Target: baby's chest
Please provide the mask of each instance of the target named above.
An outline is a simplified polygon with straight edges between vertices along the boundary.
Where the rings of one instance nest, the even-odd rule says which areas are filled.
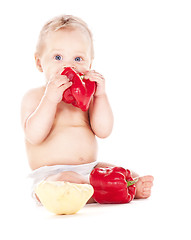
[[[88,112],[84,112],[80,109],[69,104],[65,104],[64,102],[64,107],[58,107],[58,108],[56,112],[54,122],[54,126],[83,126],[89,124]]]

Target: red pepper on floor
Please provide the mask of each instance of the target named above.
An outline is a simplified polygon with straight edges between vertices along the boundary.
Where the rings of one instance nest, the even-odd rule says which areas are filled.
[[[90,183],[93,187],[94,189],[94,193],[93,197],[96,202],[101,203],[128,203],[133,200],[136,191],[135,182],[139,180],[134,180],[131,176],[131,172],[127,169],[125,169],[121,167],[108,167],[106,168],[96,168],[91,172],[90,177]]]
[[[70,104],[74,105],[76,107],[81,108],[82,111],[87,111],[89,107],[91,100],[96,89],[96,83],[91,81],[88,79],[83,79],[83,75],[84,74],[75,72],[72,68],[68,67],[60,74],[62,75],[66,75],[73,84],[72,85],[72,86],[65,90],[63,94],[63,101]]]

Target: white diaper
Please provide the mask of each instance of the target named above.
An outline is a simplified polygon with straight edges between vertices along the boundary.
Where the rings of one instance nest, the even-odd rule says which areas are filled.
[[[89,176],[94,167],[99,163],[96,161],[91,163],[78,165],[58,165],[48,166],[44,166],[32,171],[32,173],[30,173],[28,177],[32,179],[33,180],[32,187],[32,195],[35,200],[37,200],[34,193],[34,190],[37,184],[49,177],[49,176],[57,174],[61,172],[68,171],[72,171],[84,176],[87,178],[89,178]]]

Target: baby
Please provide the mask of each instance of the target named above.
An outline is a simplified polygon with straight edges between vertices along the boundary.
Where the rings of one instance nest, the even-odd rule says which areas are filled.
[[[26,93],[22,101],[21,114],[22,123],[25,135],[27,152],[30,166],[32,170],[31,176],[34,180],[34,184],[38,184],[41,180],[66,181],[76,183],[89,183],[89,173],[96,167],[108,167],[113,165],[107,163],[97,162],[97,144],[95,136],[101,138],[105,138],[109,136],[112,130],[113,124],[113,114],[107,96],[105,89],[105,79],[101,74],[91,69],[94,53],[92,35],[85,22],[78,18],[70,15],[64,15],[55,18],[50,21],[42,28],[37,45],[35,56],[36,65],[39,71],[44,73],[46,80],[45,86],[33,89]],[[89,107],[88,111],[84,112],[81,109],[62,101],[63,92],[71,86],[72,84],[66,76],[61,74],[66,67],[71,67],[76,71],[84,74],[85,79],[96,82],[97,88]],[[153,176],[144,176],[139,178],[136,184],[137,189],[136,194],[136,198],[149,198],[153,181]],[[134,178],[139,176],[136,173],[132,172]]]

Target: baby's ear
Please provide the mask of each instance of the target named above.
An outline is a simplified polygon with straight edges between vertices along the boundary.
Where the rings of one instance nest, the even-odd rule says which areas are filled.
[[[35,53],[35,59],[36,65],[39,71],[42,72],[43,72],[43,71],[40,59],[39,54]]]

